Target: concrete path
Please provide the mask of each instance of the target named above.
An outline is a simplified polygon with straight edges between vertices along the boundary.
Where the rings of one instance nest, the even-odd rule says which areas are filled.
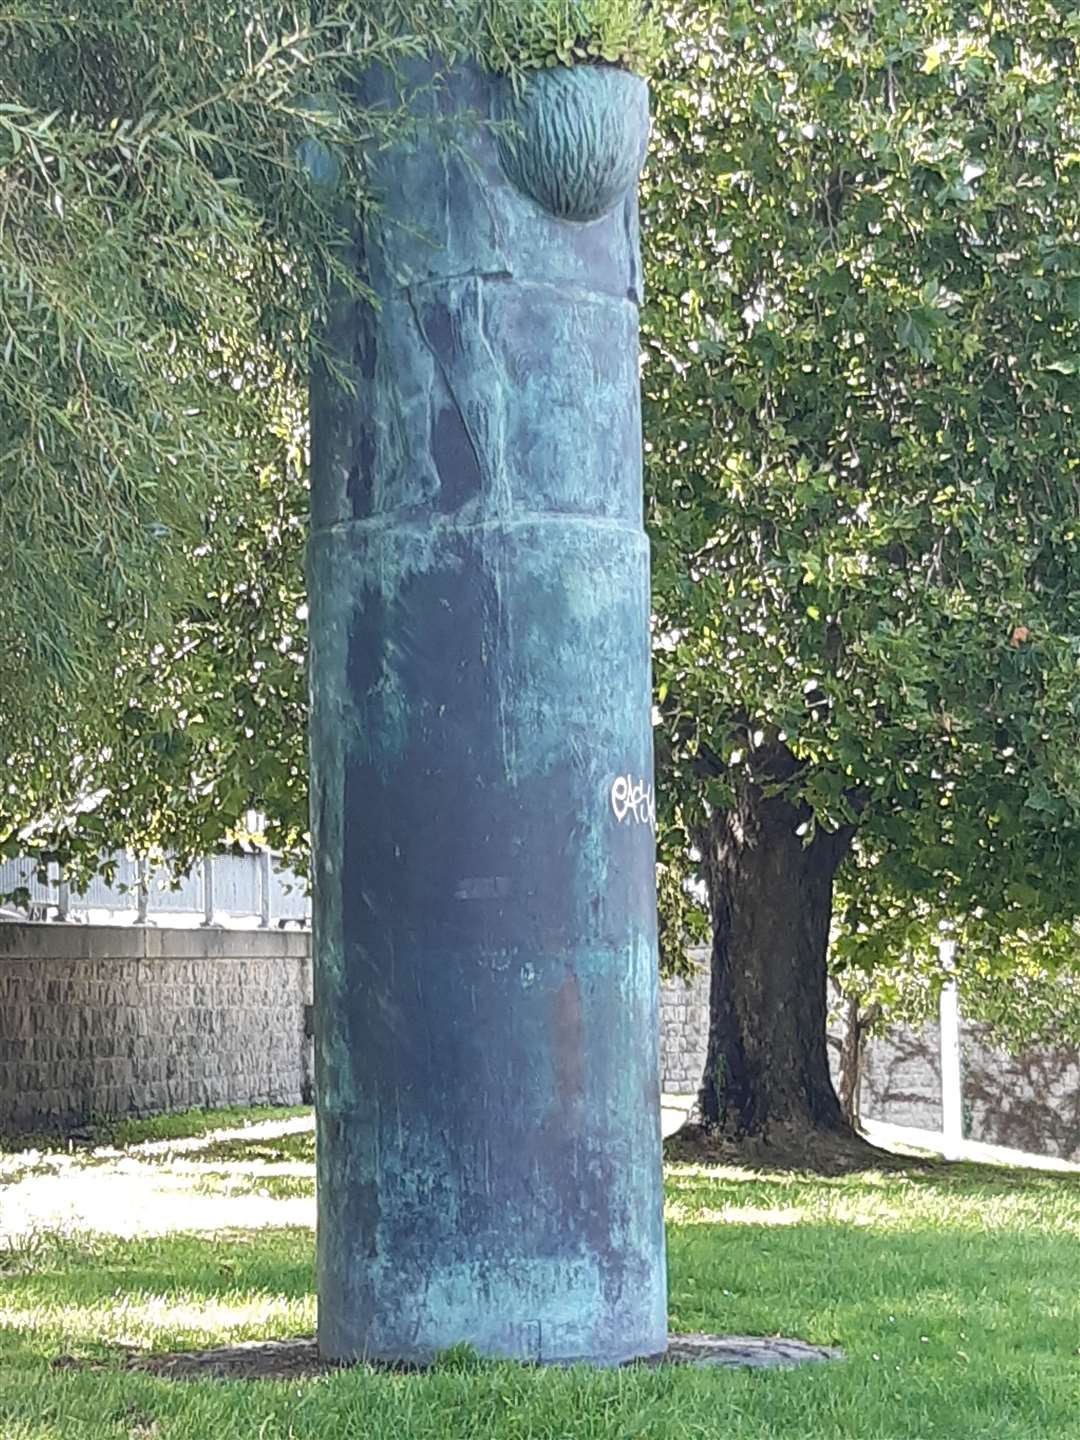
[[[259,1140],[314,1130],[314,1116],[310,1115],[219,1130],[187,1139],[144,1142],[121,1151],[108,1147],[74,1153],[30,1152],[0,1156],[0,1248],[32,1243],[35,1235],[93,1233],[130,1237],[183,1231],[210,1232],[228,1229],[292,1226],[315,1227],[314,1165],[301,1162],[256,1163],[197,1158],[201,1148],[230,1140]],[[275,1196],[259,1186],[262,1180],[276,1177],[311,1180],[311,1195]]]
[[[1063,1173],[1080,1173],[1080,1164],[1052,1156],[1034,1154],[1005,1147],[965,1140],[960,1143],[959,1159],[983,1164],[1035,1169]],[[868,1120],[862,1123],[862,1131],[870,1142],[896,1152],[945,1157],[945,1137],[940,1133],[892,1125],[877,1121]]]
[[[271,1163],[199,1158],[203,1147],[229,1140],[257,1140],[313,1131],[313,1115],[219,1130],[188,1139],[144,1142],[121,1151],[107,1147],[74,1153],[28,1152],[0,1156],[0,1248],[27,1245],[38,1235],[94,1232],[124,1237],[281,1226],[315,1227],[314,1164],[295,1161]],[[1070,1173],[1080,1172],[1080,1164],[965,1141],[963,1158],[978,1162]],[[868,1121],[864,1129],[871,1142],[902,1153],[941,1154],[942,1136]],[[664,1135],[679,1129],[692,1105],[692,1097],[664,1096],[661,1104]],[[311,1182],[311,1194],[276,1195],[262,1183],[280,1178]]]

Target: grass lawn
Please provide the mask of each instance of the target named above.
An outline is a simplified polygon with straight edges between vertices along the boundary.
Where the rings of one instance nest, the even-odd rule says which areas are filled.
[[[232,1129],[272,1119],[298,1118],[310,1114],[309,1107],[236,1107],[224,1109],[192,1109],[144,1118],[126,1118],[97,1121],[81,1129],[77,1143],[79,1148],[94,1146],[129,1146],[137,1144],[198,1137],[226,1128]],[[0,1154],[11,1154],[33,1149],[49,1152],[59,1151],[66,1152],[76,1148],[70,1139],[48,1134],[15,1137],[0,1135]]]
[[[1080,1437],[1080,1178],[966,1165],[832,1179],[674,1166],[667,1177],[672,1330],[787,1335],[844,1347],[847,1362],[786,1373],[630,1369],[608,1373],[538,1371],[457,1360],[425,1376],[393,1376],[360,1370],[291,1383],[201,1381],[180,1383],[114,1369],[54,1369],[49,1362],[62,1355],[115,1361],[122,1347],[158,1351],[312,1333],[315,1317],[310,1223],[237,1228],[214,1235],[175,1233],[129,1239],[91,1233],[62,1238],[40,1231],[0,1249],[0,1437],[4,1440],[410,1440],[760,1440],[775,1436],[921,1440],[925,1437]],[[203,1196],[223,1185],[237,1205],[248,1191],[266,1208],[313,1195],[312,1136],[292,1133],[280,1139],[214,1141],[184,1155],[173,1181]],[[132,1151],[115,1165],[118,1186],[138,1163]],[[11,1172],[0,1192],[0,1235],[4,1201],[19,1181]],[[147,1161],[158,1175],[170,1162],[159,1153]]]

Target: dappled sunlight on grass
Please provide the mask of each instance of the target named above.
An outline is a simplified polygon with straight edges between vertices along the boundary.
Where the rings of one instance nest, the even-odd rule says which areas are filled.
[[[391,1376],[362,1369],[285,1383],[170,1381],[122,1369],[129,1354],[311,1335],[315,1325],[314,1236],[309,1223],[244,1225],[211,1235],[185,1233],[195,1206],[263,1205],[275,1217],[310,1202],[312,1137],[306,1134],[208,1141],[174,1159],[154,1158],[155,1182],[173,1194],[173,1234],[122,1239],[98,1232],[63,1238],[45,1232],[0,1274],[0,1437],[9,1440],[321,1440],[722,1440],[969,1440],[1045,1440],[1074,1433],[1080,1401],[1080,1253],[1080,1187],[1072,1177],[965,1165],[918,1167],[829,1178],[728,1167],[674,1166],[667,1177],[671,1329],[790,1336],[844,1348],[845,1363],[789,1373],[537,1370],[482,1364],[420,1376]],[[93,1372],[49,1368],[62,1355],[95,1361]],[[130,1161],[103,1172],[123,1186]]]
[[[1080,1186],[1070,1177],[1029,1171],[1003,1172],[997,1168],[962,1165],[954,1168],[941,1165],[922,1171],[862,1172],[855,1176],[823,1178],[794,1172],[760,1173],[721,1167],[672,1167],[668,1178],[669,1208],[673,1220],[702,1223],[755,1223],[746,1210],[750,1193],[767,1212],[781,1211],[803,1222],[836,1224],[901,1232],[945,1224],[958,1231],[1023,1228],[1028,1231],[1073,1235],[1080,1231]]]
[[[187,1230],[213,1232],[226,1228],[302,1225],[313,1227],[315,1182],[313,1116],[286,1112],[280,1120],[258,1121],[210,1134],[182,1135],[142,1142],[125,1152],[108,1149],[70,1152],[31,1151],[0,1156],[0,1228],[10,1248],[41,1231],[108,1233],[131,1237]]]
[[[0,1272],[0,1334],[30,1333],[45,1353],[93,1354],[111,1346],[143,1348],[197,1347],[256,1338],[280,1338],[313,1332],[315,1315],[313,1234],[307,1229],[257,1229],[228,1232],[212,1238],[187,1234],[127,1242],[108,1236],[41,1237],[32,1267]]]
[[[0,1303],[0,1327],[28,1330],[32,1328],[41,1344],[52,1346],[57,1353],[92,1354],[109,1345],[132,1349],[193,1348],[254,1339],[294,1337],[313,1333],[315,1321],[315,1295],[300,1300],[236,1293],[212,1299],[202,1296],[181,1297],[147,1294],[114,1297],[91,1304],[46,1305],[25,1309]]]
[[[245,1162],[251,1164],[300,1163],[313,1166],[315,1161],[315,1137],[313,1131],[300,1131],[281,1135],[255,1138],[238,1137],[224,1140],[210,1140],[191,1153],[189,1158],[201,1162]]]
[[[768,1226],[792,1225],[802,1222],[806,1217],[806,1210],[795,1207],[763,1207],[728,1205],[718,1208],[706,1206],[695,1207],[682,1204],[676,1200],[665,1204],[665,1220],[670,1224],[678,1225],[692,1222],[707,1224],[752,1224]]]
[[[236,1196],[253,1195],[274,1200],[307,1199],[315,1201],[315,1178],[313,1166],[310,1173],[305,1173],[298,1167],[280,1167],[234,1166],[227,1169],[197,1169],[190,1172],[192,1187],[198,1194]]]

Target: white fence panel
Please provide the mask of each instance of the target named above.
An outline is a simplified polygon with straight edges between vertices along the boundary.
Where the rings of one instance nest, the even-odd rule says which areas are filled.
[[[80,892],[67,887],[54,863],[47,867],[47,880],[38,879],[38,862],[26,857],[0,862],[0,907],[20,911],[34,919],[64,919],[102,923],[198,924],[223,923],[248,927],[310,924],[310,904],[304,880],[287,868],[280,868],[265,851],[209,856],[186,873],[176,876],[165,862],[149,863],[124,854],[111,857],[116,869],[111,880],[97,874]],[[26,891],[29,899],[21,904],[3,897]]]

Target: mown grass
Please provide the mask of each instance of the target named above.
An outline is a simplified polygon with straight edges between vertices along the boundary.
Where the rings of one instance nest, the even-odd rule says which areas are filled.
[[[191,1138],[210,1134],[225,1128],[236,1128],[264,1121],[294,1118],[310,1114],[310,1107],[254,1106],[187,1110],[140,1118],[98,1118],[70,1133],[10,1134],[0,1134],[0,1154],[17,1154],[31,1149],[44,1152],[65,1152],[101,1146],[124,1147],[148,1142]]]
[[[239,1138],[208,1142],[193,1153],[201,1161],[239,1161],[249,1163],[299,1162],[314,1165],[315,1155],[315,1139],[313,1131],[308,1130],[256,1139]]]
[[[0,1273],[0,1432],[5,1440],[517,1440],[765,1440],[768,1436],[913,1440],[939,1436],[1025,1440],[1080,1435],[1080,1183],[1072,1177],[966,1165],[836,1178],[674,1166],[668,1178],[672,1329],[761,1334],[777,1332],[844,1347],[845,1363],[784,1373],[625,1370],[614,1373],[539,1371],[504,1365],[448,1366],[424,1376],[395,1376],[359,1370],[291,1383],[201,1381],[180,1383],[122,1371],[53,1369],[57,1356],[76,1356],[110,1365],[128,1348],[156,1351],[312,1333],[315,1317],[311,1230],[280,1228],[127,1242],[88,1236],[44,1243]],[[277,1142],[230,1142],[230,1161],[298,1162],[297,1136]]]

